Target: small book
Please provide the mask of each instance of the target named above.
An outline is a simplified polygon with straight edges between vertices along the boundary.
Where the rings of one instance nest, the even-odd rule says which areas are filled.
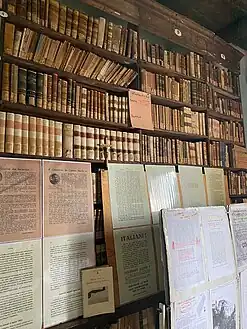
[[[81,272],[82,294],[83,316],[85,318],[101,314],[114,313],[115,311],[114,295],[113,284],[113,274],[112,267],[104,266],[90,269],[83,269]]]

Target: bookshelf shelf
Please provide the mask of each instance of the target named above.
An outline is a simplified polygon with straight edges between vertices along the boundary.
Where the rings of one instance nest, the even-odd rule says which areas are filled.
[[[220,139],[220,138],[209,137],[209,140],[212,141],[221,142],[225,144],[236,145],[240,146],[244,146],[244,144],[232,141]]]
[[[75,74],[60,70],[37,63],[9,55],[4,54],[2,58],[4,62],[7,62],[13,64],[32,70],[50,74],[56,74],[61,78],[67,79],[71,79],[83,84],[84,85],[90,87],[97,88],[101,90],[105,90],[114,92],[119,93],[127,92],[128,90],[127,88],[107,83],[93,79],[81,76],[75,75]]]
[[[190,134],[181,132],[171,131],[159,129],[155,129],[154,131],[148,130],[141,130],[145,133],[163,137],[178,138],[182,140],[192,141],[204,141],[208,139],[207,136],[202,135]]]
[[[86,51],[92,52],[98,55],[116,62],[126,65],[133,65],[137,64],[137,61],[133,59],[115,53],[85,42],[79,40],[61,33],[55,31],[49,28],[45,27],[33,22],[14,15],[10,14],[6,21],[15,25],[22,28],[28,28],[36,32],[41,33],[53,39],[61,41],[68,41],[74,46],[83,50],[88,50]]]
[[[160,96],[152,95],[151,94],[151,99],[152,103],[161,105],[168,106],[172,108],[190,107],[192,110],[200,112],[205,112],[208,110],[205,108],[199,107],[195,105],[178,101],[165,98]]]
[[[231,199],[238,199],[247,198],[247,194],[233,195],[229,194],[231,195],[229,195]]]
[[[216,86],[212,85],[211,85],[213,89],[213,90],[222,95],[226,97],[231,99],[238,100],[240,101],[241,99],[239,96],[235,95],[234,94],[227,91]]]
[[[243,119],[234,117],[235,116],[230,116],[222,114],[213,110],[208,109],[207,112],[209,117],[214,118],[215,118],[228,121],[232,121],[236,122],[243,123]]]
[[[159,293],[137,301],[123,305],[116,309],[115,313],[102,315],[97,316],[85,319],[81,318],[64,323],[49,328],[54,329],[91,329],[98,326],[102,328],[108,324],[116,323],[119,318],[135,313],[139,312],[144,309],[151,307],[158,307],[159,302],[164,302],[165,297],[164,296],[164,292],[159,292]]]
[[[15,113],[18,113],[26,115],[30,115],[40,117],[46,119],[50,119],[70,123],[84,125],[88,125],[94,127],[114,129],[122,130],[127,131],[136,131],[137,129],[131,127],[126,124],[116,123],[109,121],[100,120],[91,118],[77,116],[68,113],[64,113],[59,111],[54,111],[37,107],[30,105],[26,105],[18,103],[3,102],[0,106],[0,109]]]

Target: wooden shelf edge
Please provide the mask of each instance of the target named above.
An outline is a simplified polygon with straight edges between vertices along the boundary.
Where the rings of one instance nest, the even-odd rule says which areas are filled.
[[[225,115],[213,110],[209,109],[207,111],[209,117],[212,118],[221,119],[225,121],[232,121],[236,122],[243,123],[243,119],[232,116]]]
[[[61,78],[67,79],[71,78],[71,79],[83,84],[84,85],[89,87],[98,88],[104,90],[121,93],[129,91],[128,90],[128,88],[123,87],[116,85],[93,79],[87,77],[81,76],[65,71],[60,70],[41,64],[16,57],[11,55],[5,54],[2,57],[2,61],[6,62],[32,70],[50,74],[56,74]]]
[[[144,309],[151,307],[157,307],[159,302],[164,302],[165,298],[164,296],[164,292],[158,292],[158,293],[142,299],[123,305],[117,308],[116,309],[115,313],[111,314],[106,314],[97,316],[90,318],[85,319],[81,318],[63,323],[55,326],[50,327],[50,329],[91,329],[97,326],[101,327],[108,324],[112,324],[117,322],[119,318],[135,313],[139,312]]]
[[[231,195],[230,193],[229,197],[232,199],[238,199],[247,198],[247,194],[239,195]]]
[[[84,125],[106,129],[114,129],[130,131],[136,131],[137,129],[131,127],[126,124],[116,123],[114,122],[78,116],[58,111],[54,111],[37,107],[30,105],[23,105],[25,104],[6,102],[4,101],[0,106],[0,110],[8,110],[14,113],[19,113],[25,115],[36,116],[52,120],[59,121],[76,124]]]
[[[185,133],[181,132],[171,131],[159,129],[149,130],[141,129],[141,131],[145,134],[163,137],[174,138],[189,141],[194,141],[198,140],[200,141],[204,141],[208,140],[208,137],[204,135],[200,135]]]
[[[209,137],[209,141],[213,141],[220,142],[225,143],[223,144],[235,145],[243,147],[245,147],[245,145],[237,142],[226,140],[221,139],[212,137]]]
[[[151,93],[151,99],[152,103],[161,105],[168,106],[172,108],[175,108],[188,107],[195,111],[202,112],[207,112],[207,109],[202,107],[197,106],[192,104],[180,102],[181,101],[172,100],[161,96],[153,95]]]
[[[90,44],[58,32],[49,28],[40,25],[31,21],[25,19],[21,17],[10,14],[6,20],[8,22],[20,27],[24,28],[28,28],[36,32],[41,33],[53,39],[61,41],[67,41],[76,47],[80,49],[85,50],[114,61],[126,65],[133,65],[137,64],[137,61],[133,59],[127,57],[107,50],[102,48],[95,45]]]

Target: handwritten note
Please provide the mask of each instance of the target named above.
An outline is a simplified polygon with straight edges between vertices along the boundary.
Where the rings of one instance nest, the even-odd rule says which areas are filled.
[[[132,127],[136,128],[140,128],[144,129],[153,130],[153,126],[151,110],[151,95],[144,92],[139,91],[135,90],[129,90],[129,98],[130,118]]]

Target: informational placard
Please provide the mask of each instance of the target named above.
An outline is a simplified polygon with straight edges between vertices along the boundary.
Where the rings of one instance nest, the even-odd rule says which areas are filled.
[[[9,159],[3,158],[0,161],[0,238],[0,242],[25,240],[26,239],[35,239],[41,237],[41,226],[40,203],[41,190],[40,171],[40,160]]]
[[[240,326],[242,329],[247,328],[247,270],[245,270],[241,272],[240,277],[240,293],[241,297],[240,314],[240,322],[241,326]]]
[[[187,209],[182,209],[166,210],[162,211],[164,232],[167,252],[169,277],[171,293],[171,300],[173,300],[176,292],[182,292],[190,289],[200,284],[205,283],[205,267],[203,253],[203,248],[200,221],[200,216],[198,208],[189,208]]]
[[[203,230],[205,245],[204,249],[206,254],[207,264],[207,272],[209,276],[209,280],[212,281],[225,278],[236,275],[236,269],[233,245],[227,213],[225,207],[207,207],[199,208]]]
[[[82,295],[83,303],[83,318],[94,316],[101,314],[114,313],[115,311],[114,297],[113,280],[113,274],[112,267],[104,266],[83,270],[81,272]]]
[[[146,173],[148,185],[149,198],[150,202],[153,224],[158,224],[160,217],[160,210],[163,209],[179,208],[181,205],[178,184],[177,174],[174,166],[159,166],[148,165],[146,168]]]
[[[117,164],[108,164],[110,199],[111,205],[113,228],[128,227],[151,224],[151,216],[149,206],[147,186],[144,170],[143,166],[138,164],[125,165]]]
[[[234,281],[224,285],[216,287],[217,288],[211,290],[210,295],[211,293],[211,321],[212,325],[211,328],[216,329],[220,328],[233,329],[239,329],[238,323],[239,319],[238,313],[239,315],[238,296],[237,283]]]
[[[224,170],[219,168],[204,168],[206,177],[206,185],[208,201],[208,205],[211,206],[218,206],[225,205],[226,203],[226,192],[225,183]]]
[[[92,178],[91,180],[91,165],[88,163],[49,161],[44,161],[43,165],[44,175],[44,236],[55,236],[78,233],[92,232],[94,224],[93,213]]]
[[[232,230],[236,256],[237,260],[237,267],[239,272],[247,268],[247,204],[234,204],[229,206],[229,214]]]
[[[94,233],[87,233],[83,234],[77,234],[62,236],[48,237],[44,239],[43,248],[44,248],[43,265],[44,278],[43,279],[43,288],[44,328],[49,327],[59,323],[67,321],[82,315],[82,299],[80,273],[82,269],[95,266],[94,237]]]
[[[40,170],[40,160],[8,159],[2,158],[0,161],[0,328],[9,329],[15,328],[26,329],[41,328],[42,322],[42,301],[41,296],[42,290],[42,263],[41,259],[42,255],[41,242],[41,220],[40,197],[41,193]]]
[[[36,240],[15,242],[0,244],[0,328],[9,329],[17,328],[22,329],[28,329],[41,328],[42,322],[42,264],[41,257],[42,253],[41,244],[41,239]]]
[[[207,291],[195,296],[194,296],[186,300],[181,301],[173,303],[174,310],[174,314],[175,318],[174,321],[175,325],[175,329],[186,329],[193,328],[208,329],[212,329],[210,325],[210,312],[211,312],[210,308],[209,291]]]
[[[130,119],[132,127],[136,128],[140,128],[149,130],[153,130],[154,126],[152,121],[151,102],[151,95],[147,93],[141,91],[129,89],[129,105]]]
[[[183,166],[179,166],[179,175],[181,187],[182,200],[183,206],[184,208],[194,206],[194,207],[201,206],[206,206],[206,199],[205,186],[201,167]]]
[[[152,232],[151,226],[139,227],[114,230],[114,238],[117,267],[119,290],[120,300],[120,304],[124,304],[139,299],[144,298],[157,292],[156,268],[155,261]]]

